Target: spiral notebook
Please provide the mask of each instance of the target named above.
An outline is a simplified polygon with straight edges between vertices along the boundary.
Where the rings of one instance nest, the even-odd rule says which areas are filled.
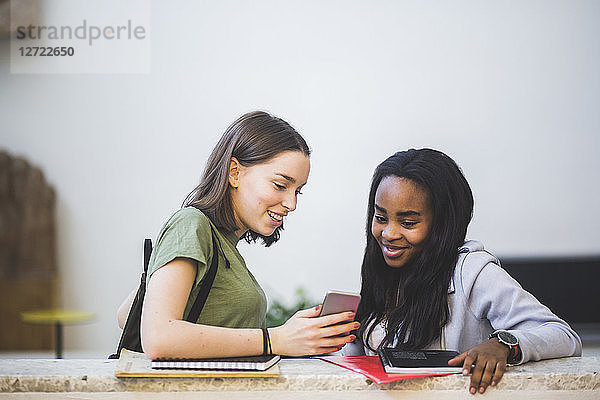
[[[151,361],[145,354],[122,349],[115,370],[115,376],[121,378],[243,378],[247,377],[258,378],[275,378],[280,376],[280,372],[278,363],[263,371],[255,370],[215,370],[177,369],[157,369],[151,368]]]
[[[280,360],[280,356],[276,355],[267,355],[265,356],[255,356],[243,357],[223,358],[201,359],[157,359],[151,361],[151,369],[180,369],[203,370],[242,370],[265,371],[275,364]]]

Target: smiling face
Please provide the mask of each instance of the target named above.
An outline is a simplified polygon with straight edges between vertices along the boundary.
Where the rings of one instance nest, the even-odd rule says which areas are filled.
[[[381,248],[386,264],[391,267],[401,267],[405,266],[417,257],[423,248],[432,224],[433,215],[428,194],[424,189],[413,181],[395,176],[386,176],[380,182],[375,195],[375,210],[371,225],[371,232]]]
[[[242,166],[235,158],[231,159],[229,178],[231,197],[234,215],[239,229],[234,232],[240,238],[248,229],[265,236],[271,236],[277,227],[281,226],[285,216],[296,208],[298,194],[307,181],[310,169],[310,163],[308,157],[300,151],[285,151],[267,161],[250,166]]]

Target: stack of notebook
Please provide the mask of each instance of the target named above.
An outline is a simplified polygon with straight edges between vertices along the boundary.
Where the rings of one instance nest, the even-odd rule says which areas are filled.
[[[438,350],[422,350],[410,351],[387,347],[379,350],[378,354],[386,373],[458,373],[462,372],[462,366],[449,366],[447,361],[459,355],[457,351]]]
[[[280,357],[277,355],[267,355],[265,356],[239,357],[229,358],[199,359],[156,359],[151,362],[151,368],[156,369],[183,369],[206,370],[244,370],[265,371],[279,361]]]
[[[249,357],[222,359],[166,360],[149,360],[145,354],[122,349],[115,370],[115,376],[125,378],[140,377],[167,378],[190,377],[259,377],[268,378],[281,376],[278,364],[279,356],[270,356],[266,358],[258,357]]]

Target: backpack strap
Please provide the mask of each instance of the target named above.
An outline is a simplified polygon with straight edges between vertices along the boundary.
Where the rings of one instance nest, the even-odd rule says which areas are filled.
[[[144,255],[143,272],[140,279],[140,283],[135,297],[130,308],[127,319],[120,338],[116,353],[109,355],[108,359],[119,359],[121,350],[125,348],[133,351],[142,352],[140,332],[141,316],[143,301],[145,296],[147,272],[152,251],[152,240],[148,238],[144,239],[143,253]]]
[[[144,270],[144,273],[147,274],[147,272],[151,255],[153,248],[152,244],[152,240],[148,238],[146,238],[144,242],[144,262],[143,266]]]
[[[207,299],[216,275],[218,267],[218,255],[221,251],[226,262],[226,268],[229,268],[229,261],[228,261],[217,237],[213,227],[211,225],[212,241],[212,247],[213,253],[210,267],[205,276],[205,278],[201,285],[200,289],[187,317],[185,319],[186,321],[196,323]]]

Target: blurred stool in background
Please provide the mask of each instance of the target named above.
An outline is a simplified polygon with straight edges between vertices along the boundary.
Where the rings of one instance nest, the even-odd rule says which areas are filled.
[[[66,325],[88,322],[94,319],[95,315],[89,312],[73,310],[53,309],[55,310],[41,310],[22,312],[21,315],[23,321],[27,323],[50,325],[55,325],[55,346],[56,358],[58,359],[62,358],[63,352],[63,326]]]

